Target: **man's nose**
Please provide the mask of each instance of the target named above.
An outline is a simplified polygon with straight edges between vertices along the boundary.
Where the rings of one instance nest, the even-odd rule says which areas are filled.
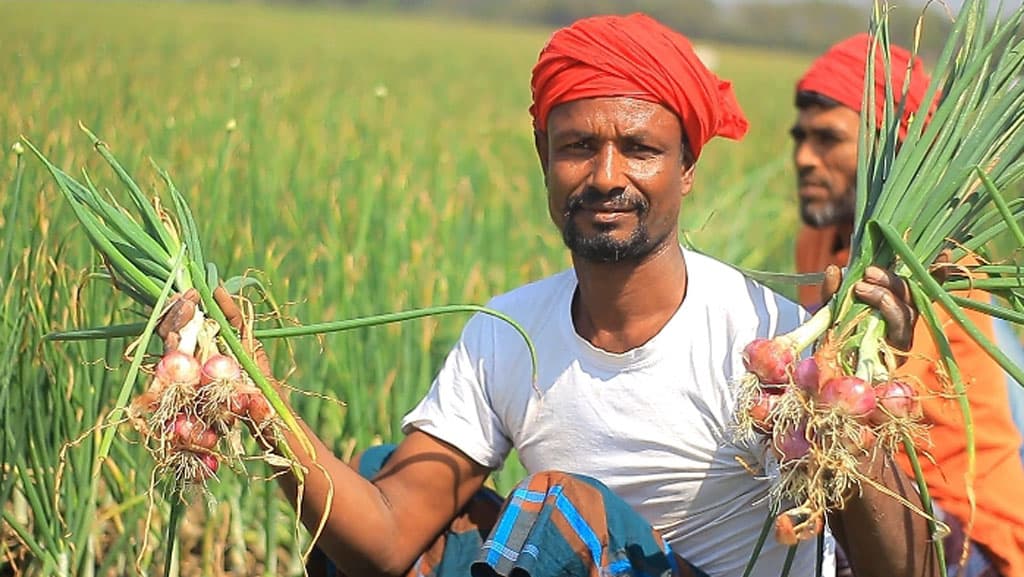
[[[794,145],[793,157],[796,168],[800,171],[804,171],[819,166],[821,161],[820,156],[812,145],[806,140],[797,141]]]
[[[626,159],[613,143],[607,143],[599,148],[593,159],[590,183],[591,187],[604,194],[620,191],[626,187]]]

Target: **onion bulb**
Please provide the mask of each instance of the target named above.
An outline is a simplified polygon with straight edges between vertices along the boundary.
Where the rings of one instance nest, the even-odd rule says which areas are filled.
[[[232,357],[220,354],[214,354],[208,358],[201,368],[200,386],[215,382],[237,382],[241,377],[242,373],[241,368],[237,361]]]
[[[869,421],[874,424],[882,424],[893,419],[912,418],[919,416],[920,412],[920,406],[914,390],[909,384],[899,381],[888,381],[875,386],[874,391],[877,403],[876,407],[868,416]]]
[[[214,449],[220,437],[196,417],[185,413],[179,413],[173,420],[168,428],[171,443],[176,446],[186,448],[199,448],[209,450]]]
[[[876,408],[875,390],[865,381],[855,376],[843,376],[830,379],[823,384],[818,397],[820,403],[841,413],[856,417],[868,415]]]
[[[755,339],[744,348],[742,355],[745,368],[756,376],[761,383],[769,385],[775,385],[788,383],[792,372],[795,359],[791,348],[774,340],[766,339]]]
[[[794,382],[800,390],[810,397],[816,397],[819,391],[819,370],[817,361],[812,357],[808,357],[798,362],[794,371]]]
[[[155,378],[162,383],[170,385],[198,385],[200,380],[201,368],[197,358],[177,350],[171,350],[166,353],[158,363],[155,369]]]

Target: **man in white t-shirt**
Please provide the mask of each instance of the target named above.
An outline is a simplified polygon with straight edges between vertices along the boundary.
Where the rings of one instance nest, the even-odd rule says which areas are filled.
[[[345,575],[571,575],[576,577],[625,574],[739,576],[755,553],[759,534],[769,516],[769,481],[759,475],[764,446],[736,441],[731,431],[737,401],[731,384],[743,371],[740,352],[752,339],[788,332],[804,318],[801,308],[709,257],[680,249],[677,218],[694,181],[695,164],[705,143],[716,136],[740,139],[748,127],[729,85],[704,68],[686,39],[646,15],[589,17],[554,33],[533,71],[531,109],[550,216],[572,254],[572,269],[497,297],[489,304],[522,324],[537,347],[539,366],[535,381],[525,341],[505,323],[481,314],[470,320],[427,395],[403,420],[405,436],[369,481],[335,457],[316,437],[317,465],[302,457],[306,471],[302,516],[308,527],[318,526],[330,491],[334,495],[318,546]],[[891,498],[869,488],[830,520],[875,551],[864,575],[931,576],[925,522]],[[532,475],[506,501],[500,518],[484,523],[472,568],[458,560],[458,547],[433,547],[460,516],[513,448]],[[887,318],[891,340],[906,346],[913,312],[896,294],[901,288],[886,272],[872,269],[854,291]],[[815,575],[816,542],[803,543],[792,552],[768,538],[751,575]],[[907,499],[917,501],[907,482],[888,462],[864,463],[865,472]],[[279,477],[288,494],[295,495],[295,480],[285,472]],[[229,298],[222,306],[237,317]]]
[[[653,331],[643,333],[643,342],[597,346],[580,334],[571,313],[580,283],[573,269],[498,297],[488,305],[513,317],[530,335],[538,351],[539,370],[536,388],[531,386],[531,364],[528,349],[515,331],[493,317],[479,316],[470,321],[426,398],[402,421],[406,432],[420,431],[450,444],[489,469],[498,468],[514,446],[527,471],[570,471],[598,479],[656,527],[677,552],[709,575],[741,575],[768,513],[767,500],[770,480],[753,476],[746,467],[759,468],[763,446],[735,443],[729,431],[736,404],[731,382],[745,372],[739,355],[745,343],[795,329],[801,318],[800,308],[705,255],[680,250],[677,244],[666,247],[665,259],[685,258],[686,296]],[[757,564],[768,574],[779,575],[788,549],[770,538]],[[814,575],[814,542],[799,547],[792,575]],[[652,280],[629,306],[647,307],[661,288]]]

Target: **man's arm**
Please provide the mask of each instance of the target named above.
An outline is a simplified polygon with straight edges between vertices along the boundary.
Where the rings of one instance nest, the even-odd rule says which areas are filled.
[[[402,441],[373,481],[368,481],[339,459],[303,424],[303,428],[316,448],[316,463],[296,450],[301,465],[307,470],[302,492],[301,512],[302,522],[312,532],[316,532],[326,511],[327,520],[317,542],[319,546],[344,574],[365,576],[376,575],[395,576],[405,574],[418,557],[451,521],[483,483],[490,471],[451,446],[425,433],[414,431]],[[294,503],[299,492],[295,477],[287,470],[282,469],[278,478],[289,500]],[[300,447],[289,432],[285,437],[292,447]]]
[[[279,440],[287,442],[306,475],[301,487],[288,467],[279,467],[277,478],[291,502],[300,505],[302,523],[318,537],[317,543],[344,574],[364,576],[403,576],[418,557],[452,520],[483,483],[490,471],[454,447],[425,433],[414,431],[402,441],[373,481],[367,480],[338,458],[300,419],[299,423],[314,447],[314,456],[307,455],[294,435],[282,427],[275,429]],[[264,375],[274,383],[269,360],[260,343],[250,338],[241,311],[224,288],[218,288],[213,295],[228,320],[242,335],[242,341],[252,346],[250,353]],[[177,298],[157,329],[167,348],[175,347],[179,337],[177,333],[191,318],[199,298],[195,291],[189,291]],[[272,430],[255,431],[257,438],[269,449],[274,446],[268,436]]]
[[[860,493],[847,500],[845,508],[829,515],[830,526],[849,559],[856,577],[936,577],[944,574],[935,557],[926,519],[903,504],[894,495],[911,504],[919,511],[924,510],[913,480],[901,471],[892,458],[880,452],[873,452],[871,457],[860,464],[860,472],[874,483],[862,482]],[[856,297],[879,312],[886,322],[887,340],[897,349],[908,351],[912,348],[917,312],[913,307],[906,284],[893,273],[876,267],[868,267],[861,281],[852,287]],[[829,266],[822,291],[836,292],[842,274],[837,267]]]
[[[863,481],[862,492],[847,500],[845,509],[829,514],[829,524],[837,540],[847,556],[857,577],[936,577],[944,574],[936,559],[929,534],[927,520],[907,507],[892,496]],[[873,481],[912,504],[919,511],[924,510],[913,480],[904,474],[890,457],[877,453],[873,459],[862,464],[861,472]]]

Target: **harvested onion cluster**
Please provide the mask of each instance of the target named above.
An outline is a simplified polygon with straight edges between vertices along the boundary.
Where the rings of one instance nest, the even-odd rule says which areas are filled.
[[[148,388],[132,401],[129,412],[132,422],[143,435],[157,463],[158,473],[164,473],[178,489],[201,485],[214,477],[222,461],[238,461],[243,454],[238,424],[241,419],[258,435],[275,423],[275,414],[266,398],[243,371],[237,360],[216,350],[203,354],[210,347],[200,347],[200,358],[176,349],[168,350],[156,364]]]
[[[863,379],[849,370],[858,360],[840,358],[839,349],[824,342],[811,357],[797,359],[799,349],[788,336],[774,339],[758,339],[748,344],[742,355],[748,373],[740,382],[737,419],[740,436],[762,438],[778,465],[778,477],[772,493],[776,502],[798,504],[775,518],[775,538],[788,546],[817,535],[823,529],[825,511],[843,508],[849,496],[860,489],[863,482],[871,482],[861,471],[860,463],[874,457],[872,451],[883,451],[891,456],[906,439],[918,439],[923,433],[919,400],[913,387],[908,383],[888,377],[889,371],[876,370],[874,382]]]

